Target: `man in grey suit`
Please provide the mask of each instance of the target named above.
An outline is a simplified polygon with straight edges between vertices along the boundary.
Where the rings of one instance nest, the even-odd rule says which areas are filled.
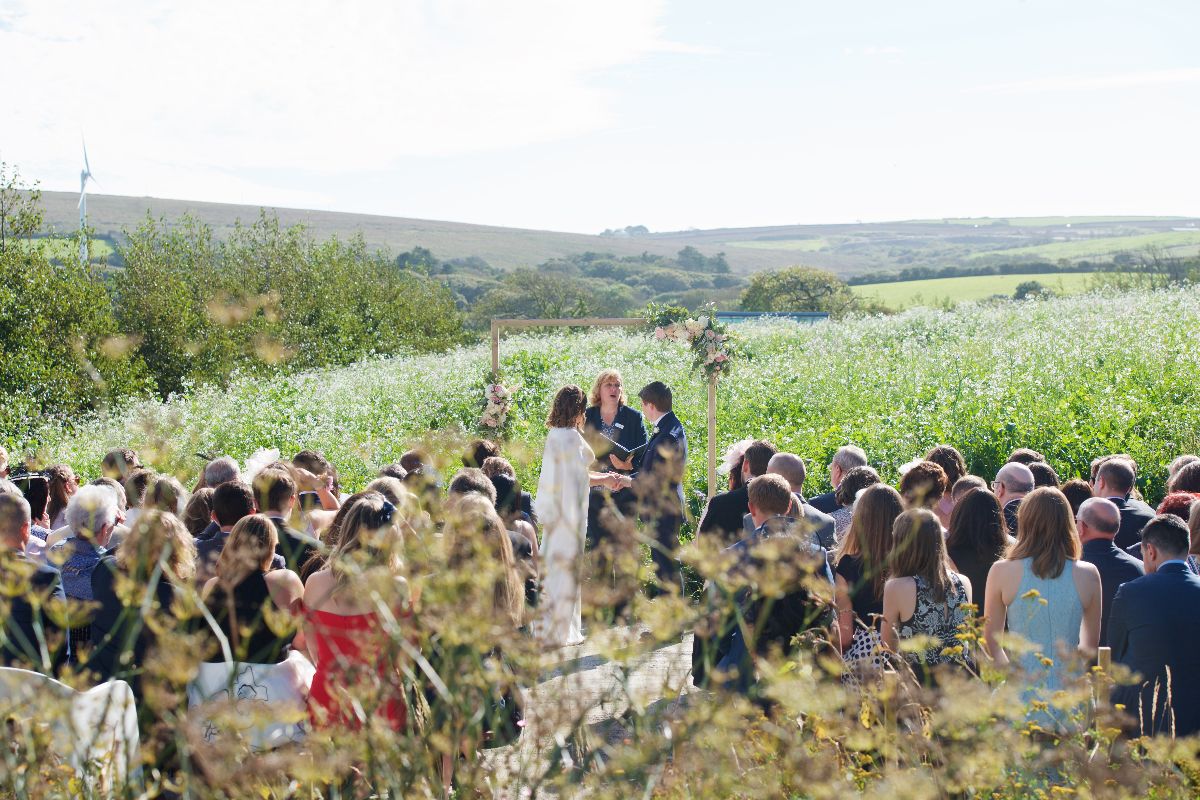
[[[830,480],[833,491],[815,496],[808,501],[810,506],[825,514],[830,514],[838,509],[835,493],[846,473],[856,467],[867,465],[867,457],[863,449],[853,445],[846,445],[838,449],[834,455],[829,466]]]

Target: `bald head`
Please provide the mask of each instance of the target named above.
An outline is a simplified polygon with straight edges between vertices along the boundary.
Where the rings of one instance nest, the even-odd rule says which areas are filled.
[[[996,474],[995,483],[995,492],[998,500],[1004,503],[1022,497],[1034,489],[1035,481],[1032,471],[1024,464],[1017,462],[1006,463]]]
[[[801,458],[793,454],[787,453],[777,453],[770,458],[767,467],[767,474],[773,474],[781,476],[788,482],[792,491],[797,493],[801,492],[806,478],[806,468]]]
[[[30,527],[31,521],[29,504],[19,492],[0,491],[0,546],[23,550],[30,534]]]
[[[1077,517],[1080,529],[1081,539],[1086,540],[1101,538],[1113,539],[1120,529],[1120,512],[1117,506],[1108,499],[1094,497],[1086,500],[1080,505]]]

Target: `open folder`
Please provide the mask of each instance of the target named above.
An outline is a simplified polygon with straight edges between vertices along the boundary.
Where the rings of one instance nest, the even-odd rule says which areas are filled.
[[[618,442],[602,434],[598,434],[601,441],[601,448],[607,451],[602,455],[616,455],[618,459],[624,461],[629,459],[639,453],[643,452],[649,443],[648,441],[634,448],[630,449],[625,447]]]

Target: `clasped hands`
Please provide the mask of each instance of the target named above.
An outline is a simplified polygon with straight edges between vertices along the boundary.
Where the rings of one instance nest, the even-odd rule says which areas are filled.
[[[629,488],[632,484],[632,480],[629,476],[614,472],[610,472],[605,474],[604,480],[599,484],[613,491],[618,491],[625,488]]]

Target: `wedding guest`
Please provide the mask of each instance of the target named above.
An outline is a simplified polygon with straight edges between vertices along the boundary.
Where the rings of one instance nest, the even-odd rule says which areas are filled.
[[[1055,488],[1060,488],[1061,482],[1057,474],[1051,465],[1045,462],[1034,462],[1027,465],[1034,476],[1035,488],[1045,486]]]
[[[390,464],[382,466],[377,473],[378,477],[390,477],[402,481],[407,477],[407,470],[398,462]]]
[[[49,500],[49,486],[47,478],[42,473],[32,473],[18,479],[18,485],[24,498],[30,506],[31,524],[31,537],[45,543],[53,530],[50,526],[50,519],[47,511]]]
[[[881,666],[878,650],[881,642],[879,635],[884,585],[887,579],[890,556],[894,543],[892,532],[895,521],[903,510],[903,502],[898,492],[890,486],[880,483],[866,488],[856,501],[851,524],[835,555],[835,601],[840,642],[848,667]]]
[[[793,532],[814,538],[818,544],[832,555],[837,546],[836,523],[832,516],[820,511],[804,500],[803,487],[806,477],[806,470],[803,460],[798,456],[788,453],[777,453],[768,461],[767,474],[781,475],[788,483],[793,493],[793,504],[788,516],[796,522]],[[743,520],[743,528],[746,533],[753,532],[753,525],[748,514]],[[839,478],[839,487],[843,480]]]
[[[129,448],[117,448],[106,453],[102,460],[101,471],[103,477],[114,479],[119,482],[123,482],[133,470],[141,468],[141,464],[137,453]]]
[[[487,458],[501,455],[500,447],[496,442],[488,439],[473,439],[469,443],[462,457],[462,465],[466,468],[480,468]]]
[[[868,466],[854,467],[846,473],[835,492],[839,508],[830,514],[835,524],[834,533],[836,541],[840,542],[849,528],[852,520],[854,503],[860,492],[872,485],[881,482],[880,476],[874,469]]]
[[[1168,491],[1172,493],[1179,492],[1185,492],[1193,494],[1200,494],[1200,461],[1185,463],[1172,477],[1168,484]]]
[[[297,483],[300,510],[309,517],[317,517],[327,521],[339,507],[341,503],[341,490],[336,467],[319,451],[306,449],[300,451],[292,458],[290,471]],[[318,522],[312,529],[323,527],[323,522]]]
[[[1077,651],[1090,660],[1098,647],[1102,609],[1102,590],[1099,572],[1093,565],[1080,561],[1081,549],[1069,504],[1060,491],[1048,487],[1036,489],[1023,498],[1018,514],[1017,543],[1005,559],[996,562],[989,573],[985,603],[985,644],[988,655],[1002,666],[1016,661],[1029,685],[1022,697],[1026,703],[1049,700],[1051,695],[1065,686],[1074,674],[1068,659]],[[1010,657],[1000,642],[1006,627],[1032,645],[1032,649]],[[1066,721],[1056,708],[1034,711],[1031,718],[1048,729],[1062,728]]]
[[[297,572],[320,550],[320,541],[293,528],[290,522],[297,500],[297,484],[289,472],[283,469],[268,468],[256,475],[253,486],[259,512],[265,514],[277,526],[278,540],[276,551],[283,558],[288,569]]]
[[[1185,492],[1172,492],[1165,497],[1156,509],[1157,515],[1172,514],[1182,519],[1185,523],[1189,521],[1192,504],[1197,500],[1197,495]]]
[[[0,446],[0,478],[8,478],[10,474],[9,455],[7,450],[2,446]]]
[[[1019,463],[1027,466],[1033,463],[1046,461],[1045,456],[1039,452],[1030,448],[1017,448],[1009,456],[1007,463]]]
[[[490,479],[478,468],[462,468],[452,477],[447,490],[449,501],[453,502],[456,497],[473,494],[481,494],[494,504],[497,499],[495,488]]]
[[[98,486],[83,486],[73,495],[66,514],[66,520],[72,534],[71,538],[55,546],[51,556],[60,566],[63,584],[67,597],[82,600],[92,600],[92,574],[100,561],[107,553],[107,548],[117,519],[117,499],[115,493],[106,487]]]
[[[370,718],[381,718],[396,732],[404,729],[407,715],[403,692],[402,649],[390,645],[389,625],[407,626],[411,617],[411,602],[406,583],[398,576],[400,543],[392,504],[378,493],[369,493],[354,501],[343,521],[339,543],[329,558],[329,565],[310,576],[305,583],[303,602],[308,614],[303,628],[308,652],[317,669],[308,695],[313,726],[359,728]]]
[[[1077,514],[1080,507],[1085,500],[1095,497],[1091,486],[1088,482],[1078,478],[1074,478],[1064,483],[1060,489],[1067,498],[1071,506],[1073,514]]]
[[[1144,571],[1141,561],[1116,547],[1113,542],[1120,526],[1120,511],[1114,503],[1104,498],[1092,498],[1083,502],[1076,516],[1076,520],[1082,547],[1082,560],[1094,565],[1100,574],[1102,594],[1102,607],[1099,645],[1108,646],[1108,625],[1113,598],[1121,585],[1142,576]]]
[[[839,448],[835,453],[829,465],[829,472],[831,491],[826,493],[814,496],[807,502],[822,513],[830,514],[838,508],[835,492],[847,472],[855,467],[866,466],[868,463],[866,455],[862,448],[852,445],[846,445]]]
[[[190,534],[176,516],[157,509],[148,509],[139,518],[116,553],[100,560],[91,575],[91,594],[99,606],[91,623],[92,653],[87,665],[103,680],[119,679],[128,681],[138,697],[142,695],[142,678],[147,656],[157,639],[155,631],[174,620],[170,608],[181,599],[195,575],[195,548]],[[124,582],[137,588],[131,597],[117,587]],[[148,623],[149,615],[157,618],[157,624]]]
[[[986,594],[987,578],[992,565],[1003,557],[1016,540],[1007,534],[1001,507],[995,496],[985,488],[976,488],[963,495],[955,505],[947,537],[947,551],[954,570],[966,576],[971,584],[975,604],[981,606]]]
[[[1120,511],[1121,523],[1113,543],[1118,547],[1124,549],[1140,541],[1140,531],[1148,521],[1154,517],[1153,509],[1140,502],[1130,502],[1130,494],[1134,487],[1136,475],[1132,462],[1117,458],[1112,458],[1099,465],[1094,483],[1094,496],[1111,500]]]
[[[654,427],[640,469],[634,476],[618,476],[617,485],[632,486],[639,503],[639,518],[654,525],[656,542],[650,548],[660,588],[679,585],[679,566],[676,555],[679,545],[679,534],[686,507],[682,483],[687,461],[687,437],[682,425],[672,411],[673,397],[671,389],[662,382],[656,381],[645,386],[639,393],[644,417]]]
[[[499,456],[486,458],[481,469],[489,479],[497,475],[502,475],[506,476],[519,486],[515,469],[507,459]],[[515,501],[517,508],[523,519],[533,527],[537,528],[538,522],[533,506],[532,495],[528,492],[521,490]]]
[[[973,667],[973,654],[968,639],[959,639],[958,635],[971,616],[972,589],[969,579],[949,568],[942,528],[937,516],[926,508],[910,509],[897,517],[893,527],[894,544],[890,559],[889,576],[883,590],[883,643],[890,651],[899,652],[899,642],[920,637],[930,637],[933,641],[925,650],[903,654],[921,683],[937,682],[932,669],[945,664],[968,668]]]
[[[148,469],[136,468],[129,472],[122,484],[125,493],[127,505],[125,524],[129,528],[136,522],[137,518],[142,512],[147,492],[155,474]]]
[[[1200,462],[1200,456],[1192,454],[1185,454],[1175,458],[1168,467],[1168,482],[1172,478],[1185,466],[1191,463]]]
[[[718,475],[727,475],[727,491],[731,491],[745,486],[743,467],[745,451],[755,440],[751,438],[747,438],[738,441],[728,447],[717,469]]]
[[[197,542],[202,539],[202,535],[208,532],[210,536],[217,529],[213,527],[212,512],[213,495],[215,491],[214,487],[206,486],[195,491],[188,500],[182,515],[181,520]]]
[[[950,490],[957,482],[961,478],[967,474],[965,460],[960,452],[952,446],[944,444],[940,444],[931,449],[926,455],[924,460],[936,464],[942,468],[946,476],[946,489],[941,498],[933,509],[941,522],[944,528],[948,527],[955,500]]]
[[[189,497],[181,483],[173,477],[160,475],[154,477],[147,489],[146,496],[143,503],[143,508],[160,510],[181,517]]]
[[[1190,548],[1190,530],[1176,516],[1159,515],[1143,528],[1141,542],[1146,575],[1121,585],[1113,601],[1109,630],[1114,662],[1122,664],[1141,677],[1138,683],[1114,687],[1110,701],[1121,705],[1137,720],[1137,727],[1142,735],[1162,734],[1184,737],[1200,731],[1200,657],[1200,577],[1188,570],[1185,560]]]
[[[50,530],[56,530],[68,524],[66,520],[66,510],[70,500],[78,490],[80,484],[79,480],[70,466],[63,464],[55,464],[44,470],[48,481],[49,502],[47,512],[50,518]]]
[[[0,506],[0,581],[10,588],[6,614],[0,620],[0,666],[25,668],[52,676],[66,659],[66,638],[55,622],[55,615],[47,612],[50,602],[66,600],[59,571],[53,567],[38,562],[26,554],[31,528],[29,505],[14,486],[6,481],[0,482]]]
[[[242,480],[241,472],[238,462],[230,456],[224,455],[207,462],[202,475],[202,487],[215,488],[224,483]]]
[[[1189,568],[1194,574],[1200,574],[1200,500],[1196,500],[1191,507],[1188,523],[1191,543],[1188,557],[1186,561]]]
[[[298,575],[289,569],[274,569],[278,534],[274,524],[265,515],[253,514],[242,518],[233,527],[217,562],[214,575],[203,586],[204,602],[225,639],[233,661],[260,664],[278,663],[287,657],[295,631],[279,635],[265,619],[273,607],[283,618],[300,616],[304,587]],[[226,661],[224,651],[214,632],[206,661]]]
[[[520,495],[520,486],[512,476],[498,474],[490,477],[497,494],[494,509],[503,523],[510,542],[516,564],[524,585],[524,595],[526,603],[530,608],[537,606],[539,587],[538,577],[539,571],[538,563],[539,553],[536,531],[519,510],[517,499]]]
[[[197,584],[202,587],[215,575],[220,557],[236,523],[257,512],[251,486],[240,481],[230,481],[213,488],[211,519],[218,529],[211,537],[197,543]],[[272,569],[283,569],[287,566],[284,558],[277,553],[272,561]]]
[[[354,503],[369,493],[365,491],[350,495],[343,503],[327,526],[317,533],[322,546],[321,550],[316,553],[302,566],[298,573],[304,583],[314,573],[328,566],[328,555],[337,549],[340,543],[344,523]],[[280,568],[286,567],[280,558]]]
[[[631,474],[640,468],[648,438],[643,415],[629,405],[620,373],[614,369],[605,369],[599,373],[589,394],[585,418],[584,434],[597,456],[597,463],[592,466],[592,472],[614,471],[624,474]],[[603,541],[612,539],[604,525],[602,511],[610,507],[623,517],[631,516],[635,512],[636,498],[631,488],[622,487],[615,492],[601,485],[590,489],[587,526],[587,548],[594,549]],[[619,458],[611,441],[628,451],[637,451],[625,459]]]
[[[933,509],[937,507],[948,488],[947,474],[938,464],[928,461],[920,461],[913,465],[902,475],[898,489],[908,508],[920,508]]]
[[[990,488],[1002,506],[1007,530],[1011,534],[1017,530],[1017,522],[1018,510],[1024,497],[1035,489],[1033,474],[1025,464],[1010,461],[1000,468]]]
[[[1131,488],[1125,498],[1125,505],[1137,510],[1148,519],[1154,516],[1153,508],[1146,504],[1137,489],[1136,484],[1138,466],[1135,460],[1128,454],[1110,454],[1093,459],[1091,466],[1090,481],[1096,496],[1103,496],[1096,489],[1096,483],[1100,468],[1105,464],[1111,461],[1123,462],[1132,473],[1133,477],[1130,484]],[[1168,493],[1172,490],[1168,483]]]
[[[952,485],[950,493],[955,504],[966,494],[973,489],[988,489],[988,483],[981,477],[974,475],[964,475]]]
[[[715,538],[725,548],[740,540],[744,534],[744,518],[748,511],[748,485],[737,489],[718,494],[710,500],[698,527],[698,534]],[[774,444],[761,440],[756,440],[747,448],[743,458],[743,482],[748,483],[752,478],[766,474],[770,460],[778,451]]]

